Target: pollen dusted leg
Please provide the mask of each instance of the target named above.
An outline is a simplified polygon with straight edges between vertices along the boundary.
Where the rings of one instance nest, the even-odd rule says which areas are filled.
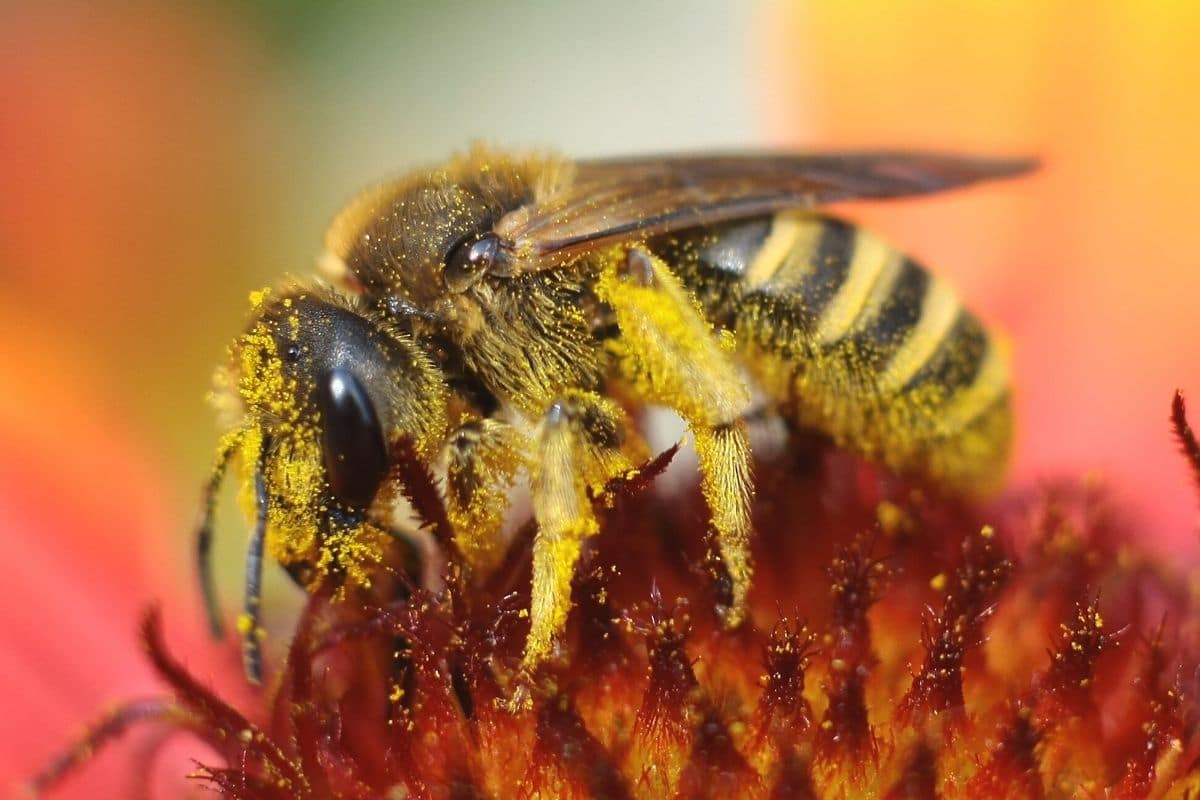
[[[517,470],[526,463],[528,443],[519,433],[506,423],[493,419],[477,419],[465,423],[450,437],[447,449],[447,472],[446,491],[447,513],[455,531],[456,541],[470,569],[488,573],[502,554],[499,534],[509,505],[508,490],[512,486]]]
[[[202,493],[202,507],[195,540],[198,571],[208,624],[213,637],[219,639],[223,637],[224,628],[217,596],[212,566],[212,525],[217,495],[233,455],[241,445],[242,430],[237,429],[221,438],[216,459]]]
[[[611,401],[589,392],[571,392],[552,404],[543,419],[536,434],[536,457],[531,478],[532,502],[538,530],[533,549],[533,574],[530,614],[531,626],[522,665],[527,675],[551,653],[555,638],[565,626],[570,604],[571,584],[584,539],[599,530],[589,491],[597,495],[608,481],[633,469],[621,450],[625,420],[623,411]]]
[[[695,437],[704,497],[709,507],[717,545],[731,581],[731,606],[725,610],[725,622],[732,627],[742,622],[752,569],[749,556],[751,482],[748,441],[741,418],[750,403],[749,392],[732,358],[732,336],[719,336],[704,318],[694,298],[663,261],[638,248],[612,251],[608,256],[595,289],[600,300],[612,307],[621,334],[608,345],[617,370],[641,400],[674,408],[688,423]]]
[[[744,620],[752,570],[750,559],[750,543],[751,525],[749,501],[753,491],[750,472],[750,450],[744,422],[738,421],[710,426],[693,426],[700,471],[702,492],[710,511],[722,563],[729,574],[731,585],[730,607],[722,610],[725,624],[734,628]]]
[[[260,623],[262,566],[268,516],[268,495],[265,482],[266,461],[270,443],[269,438],[264,438],[254,476],[255,499],[257,512],[255,529],[249,541],[245,571],[244,608],[237,625],[243,638],[243,665],[248,679],[255,684],[261,683],[262,673],[261,641],[263,633]]]

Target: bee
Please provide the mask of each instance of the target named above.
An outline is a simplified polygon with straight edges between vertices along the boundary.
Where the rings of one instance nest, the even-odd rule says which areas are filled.
[[[398,490],[396,443],[403,441],[421,465],[442,471],[446,511],[466,569],[484,573],[497,562],[510,486],[526,475],[536,522],[529,630],[521,665],[528,674],[550,655],[569,615],[571,580],[585,541],[599,530],[593,502],[615,478],[630,475],[646,452],[630,414],[644,404],[672,408],[690,428],[713,540],[725,577],[724,623],[734,627],[744,619],[751,580],[751,454],[744,419],[756,388],[771,411],[856,453],[944,491],[970,495],[992,491],[1005,472],[1013,427],[1006,345],[958,300],[950,286],[867,231],[819,210],[830,202],[920,195],[1027,172],[1031,161],[895,152],[788,155],[699,155],[584,161],[478,147],[445,163],[365,190],[337,216],[326,235],[321,278],[254,295],[252,315],[216,382],[229,412],[207,489],[197,543],[210,620],[220,630],[208,559],[214,496],[231,459],[243,464],[243,499],[255,521],[246,562],[244,609],[239,621],[246,672],[260,678],[259,586],[266,552],[310,590],[330,580],[367,585],[392,541],[390,510]]]

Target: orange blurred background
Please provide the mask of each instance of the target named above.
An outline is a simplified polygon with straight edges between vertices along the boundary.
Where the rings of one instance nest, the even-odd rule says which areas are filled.
[[[1198,153],[1200,6],[1190,2],[949,4],[931,0],[770,3],[685,2],[560,5],[472,2],[425,8],[259,0],[246,3],[54,2],[0,7],[0,453],[0,525],[10,552],[0,590],[0,684],[7,713],[0,723],[0,786],[27,774],[108,700],[152,690],[134,636],[138,612],[153,600],[165,605],[168,637],[202,676],[238,677],[234,647],[208,645],[201,628],[187,537],[215,432],[204,398],[212,368],[244,318],[247,291],[310,268],[324,223],[360,184],[485,138],[501,144],[548,145],[579,155],[706,148],[899,146],[1039,155],[1046,165],[1036,177],[958,195],[870,208],[846,208],[952,278],[973,305],[1014,339],[1021,428],[1014,480],[1100,470],[1158,547],[1194,562],[1196,498],[1165,421],[1172,389],[1200,391],[1200,325],[1191,309],[1200,296],[1200,227],[1190,221],[1192,194],[1200,185]],[[235,596],[244,526],[229,510],[222,517],[218,553],[227,600]],[[66,792],[124,786],[116,768],[93,771]]]
[[[853,212],[952,277],[973,305],[1008,332],[1015,342],[1019,430],[1015,474],[1018,481],[1095,469],[1144,519],[1143,528],[1159,547],[1194,562],[1197,496],[1166,422],[1173,389],[1193,390],[1200,410],[1200,228],[1192,215],[1200,185],[1200,106],[1195,97],[1200,81],[1200,4],[1185,1],[1141,4],[1119,2],[954,4],[927,0],[882,3],[854,1],[799,3],[773,10],[767,71],[779,77],[765,111],[771,141],[954,148],[987,152],[1036,154],[1045,164],[1036,178],[974,194]]]

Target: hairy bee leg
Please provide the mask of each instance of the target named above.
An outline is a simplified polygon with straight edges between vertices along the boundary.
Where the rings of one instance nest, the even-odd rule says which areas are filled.
[[[584,540],[599,530],[590,492],[599,493],[609,480],[633,468],[621,450],[625,417],[617,405],[593,393],[575,392],[552,404],[541,424],[536,440],[537,456],[531,475],[532,502],[538,529],[533,548],[533,573],[530,614],[531,626],[521,666],[528,676],[552,651],[555,640],[565,626],[570,606],[571,584]]]
[[[750,450],[744,422],[739,420],[714,426],[698,426],[693,428],[701,476],[702,493],[709,508],[721,558],[730,579],[729,607],[722,609],[724,623],[732,628],[738,626],[744,619],[752,571],[750,559],[750,537],[751,533],[750,500],[753,491],[750,470]]]
[[[216,590],[211,557],[212,538],[212,526],[217,494],[227,470],[228,465],[241,440],[241,431],[236,431],[222,439],[215,462],[203,491],[200,518],[196,531],[195,542],[198,574],[207,620],[211,634],[216,639],[223,638],[224,632]]]
[[[672,407],[686,420],[695,437],[703,493],[711,515],[717,545],[731,581],[729,607],[723,610],[725,624],[735,626],[743,620],[752,570],[749,554],[751,497],[750,450],[742,417],[750,404],[749,392],[732,358],[732,336],[718,334],[704,318],[694,298],[662,260],[639,248],[611,251],[605,262],[596,289],[599,299],[612,307],[620,333],[608,346],[618,371],[643,401]]]
[[[449,438],[445,495],[448,515],[460,550],[470,570],[488,574],[501,556],[500,533],[509,504],[508,490],[513,484],[516,473],[527,461],[528,441],[511,426],[495,419],[478,419],[465,423]]]
[[[243,639],[243,665],[246,676],[254,684],[262,683],[262,665],[261,648],[262,630],[260,625],[261,587],[263,568],[263,557],[268,516],[268,494],[265,481],[266,454],[270,443],[264,440],[254,476],[256,511],[256,522],[254,531],[249,541],[245,567],[245,579],[243,612],[238,621],[238,627]]]
[[[584,539],[597,532],[598,526],[577,461],[577,447],[560,404],[556,403],[548,414],[539,437],[539,459],[532,482],[533,508],[538,527],[533,547],[533,568],[530,611],[531,625],[523,659],[523,667],[529,672],[550,654],[557,634],[564,628],[570,604],[571,583]]]

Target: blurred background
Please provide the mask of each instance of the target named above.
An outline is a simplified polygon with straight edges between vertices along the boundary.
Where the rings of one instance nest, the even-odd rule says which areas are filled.
[[[203,676],[237,676],[235,648],[204,642],[188,538],[216,433],[205,398],[212,370],[245,317],[248,291],[311,270],[326,220],[364,183],[446,155],[476,139],[588,155],[715,148],[915,147],[1040,156],[1046,165],[1036,177],[971,192],[887,206],[846,208],[951,278],[975,308],[1014,339],[1021,429],[1013,478],[1019,483],[1093,471],[1108,481],[1155,548],[1194,562],[1197,498],[1166,423],[1173,389],[1200,391],[1200,228],[1192,219],[1200,175],[1197,151],[1200,5],[1191,2],[946,4],[935,0],[751,2],[611,0],[605,3],[494,2],[326,4],[317,1],[0,3],[0,498],[0,535],[8,550],[0,586],[0,679],[10,711],[0,723],[0,780],[27,773],[108,700],[151,690],[134,634],[139,613],[152,601],[164,605],[169,638]],[[223,515],[218,555],[227,602],[236,595],[244,528],[233,512]],[[102,763],[91,782],[110,779]]]

